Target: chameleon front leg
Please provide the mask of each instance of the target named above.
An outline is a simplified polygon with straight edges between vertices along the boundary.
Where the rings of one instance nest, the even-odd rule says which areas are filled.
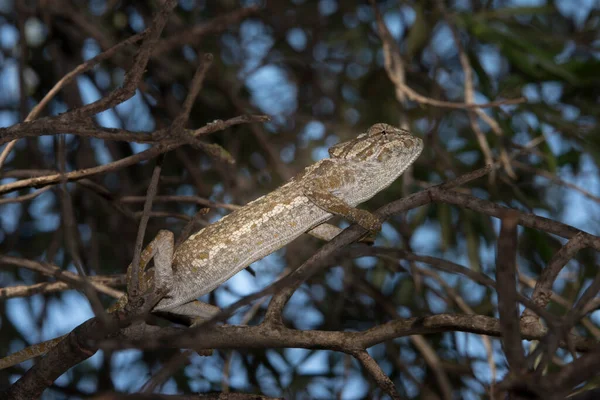
[[[332,214],[342,216],[350,221],[358,224],[371,232],[376,232],[380,230],[382,222],[377,216],[367,211],[353,207],[344,200],[331,193],[334,188],[330,186],[331,179],[326,175],[318,178],[304,180],[306,182],[303,186],[303,194],[314,204],[323,210]]]
[[[142,254],[141,259],[142,261],[139,270],[140,291],[145,292],[151,290],[160,291],[168,295],[177,297],[173,275],[172,263],[174,251],[174,237],[171,231],[165,230],[161,230],[150,244],[146,248]],[[195,300],[188,302],[167,310],[159,311],[168,314],[175,314],[194,319],[195,317],[205,318],[209,318],[220,311],[218,307]],[[153,258],[154,260],[154,271],[146,271],[147,262]],[[128,285],[132,271],[131,265],[128,269]]]

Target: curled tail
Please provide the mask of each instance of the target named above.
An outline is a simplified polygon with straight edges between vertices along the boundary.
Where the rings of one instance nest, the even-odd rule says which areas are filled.
[[[56,338],[33,345],[9,355],[1,359],[0,360],[0,370],[10,367],[23,362],[32,358],[37,357],[43,355],[65,338],[68,334]]]

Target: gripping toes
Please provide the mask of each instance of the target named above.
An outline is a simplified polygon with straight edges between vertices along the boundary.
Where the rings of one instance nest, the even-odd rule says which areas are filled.
[[[367,211],[363,210],[357,209],[356,222],[364,228],[372,232],[378,232],[381,228],[382,222],[379,217]]]

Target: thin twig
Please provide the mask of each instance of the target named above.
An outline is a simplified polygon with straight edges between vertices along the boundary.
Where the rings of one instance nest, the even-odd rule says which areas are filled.
[[[519,317],[516,286],[516,258],[518,241],[517,236],[518,216],[517,212],[507,211],[503,217],[497,247],[496,270],[496,277],[498,300],[498,309],[503,341],[504,349],[511,371],[516,374],[521,373],[525,365],[525,360],[521,343],[521,336],[519,324]]]
[[[539,307],[546,307],[550,300],[552,293],[552,287],[558,275],[564,266],[581,250],[587,246],[587,240],[583,233],[578,233],[556,252],[541,273],[537,281],[531,298]],[[522,322],[526,324],[536,323],[537,319],[531,310],[526,309],[521,317]]]
[[[147,225],[152,207],[152,203],[157,191],[159,179],[164,159],[164,155],[161,155],[157,160],[148,188],[146,196],[146,200],[144,204],[143,213],[140,219],[134,250],[134,256],[131,265],[131,271],[128,272],[130,279],[127,289],[128,297],[130,300],[140,295],[140,261],[144,238]]]
[[[160,11],[156,13],[140,47],[135,55],[132,67],[127,72],[124,78],[124,82],[122,86],[114,90],[106,96],[96,101],[81,107],[73,109],[61,115],[60,119],[69,120],[73,119],[80,120],[106,110],[131,98],[135,93],[146,69],[148,62],[165,26],[170,14],[177,4],[177,0],[165,0],[162,4]]]
[[[398,77],[404,75],[400,71],[403,69],[400,55],[396,45],[379,12],[375,0],[369,0],[373,7],[376,17],[376,23],[379,37],[383,43],[386,68],[388,72],[388,76],[398,90],[404,93],[409,99],[419,103],[443,108],[462,109],[472,109],[497,107],[503,105],[510,105],[523,103],[527,101],[524,97],[513,99],[509,99],[481,104],[462,103],[442,101],[434,99],[421,95],[413,90],[400,79]]]
[[[382,390],[386,393],[393,399],[399,400],[402,399],[391,380],[381,369],[377,363],[365,350],[350,353],[361,363],[361,364]]]
[[[29,285],[19,285],[0,288],[0,299],[6,299],[20,297],[30,297],[36,294],[47,294],[74,289],[73,285],[60,281],[58,282],[45,282]],[[123,286],[125,283],[124,275],[111,276],[93,276],[87,277],[96,291],[100,287],[94,284],[98,283],[103,285],[118,286]],[[108,287],[102,287],[103,292],[117,299],[124,295],[124,292]]]
[[[77,287],[83,285],[83,278],[80,276],[69,271],[64,270],[56,266],[51,264],[27,259],[5,255],[0,255],[0,263],[20,266],[55,278],[71,286]],[[107,286],[103,283],[92,280],[89,282],[93,288],[99,292],[116,298],[120,297],[121,293]],[[0,288],[0,298],[2,292]]]
[[[32,199],[49,190],[53,188],[54,187],[50,185],[38,190],[34,190],[34,191],[25,195],[14,197],[7,197],[0,199],[0,205],[6,204],[23,202]]]
[[[68,181],[73,181],[98,174],[110,172],[133,165],[154,158],[161,154],[172,150],[182,145],[182,143],[173,141],[169,141],[164,144],[158,144],[147,150],[104,165],[82,169],[65,173],[64,176]],[[28,187],[39,187],[60,182],[61,174],[50,174],[52,175],[40,176],[0,185],[0,194],[11,192],[20,189]],[[193,134],[202,133],[212,133],[229,127],[235,125],[243,123],[268,121],[270,117],[262,115],[255,116],[249,115],[242,115],[228,120],[209,124],[205,127],[197,130]],[[210,144],[204,144],[207,146],[203,150],[208,151],[208,154],[214,157],[222,157],[227,156],[222,151],[210,146]]]
[[[61,175],[60,184],[59,197],[62,210],[63,231],[67,252],[70,256],[73,264],[78,273],[81,278],[81,287],[83,292],[89,301],[95,316],[104,324],[108,323],[106,312],[98,295],[89,281],[80,256],[78,241],[79,235],[71,198],[70,194],[67,187],[67,182],[64,178],[64,172],[66,168],[65,135],[61,135],[58,139],[57,155],[60,177]]]

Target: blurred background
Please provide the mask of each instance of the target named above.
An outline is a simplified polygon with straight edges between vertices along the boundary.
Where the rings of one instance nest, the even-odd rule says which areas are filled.
[[[169,196],[155,202],[146,237],[148,241],[161,228],[179,233],[191,217],[205,205],[211,208],[197,228],[270,191],[313,162],[327,156],[327,147],[354,137],[374,123],[383,122],[407,128],[425,141],[425,151],[406,175],[362,207],[371,210],[416,191],[495,162],[501,165],[494,173],[469,184],[470,194],[599,234],[599,187],[600,5],[594,0],[381,0],[375,3],[400,55],[405,85],[422,96],[449,103],[488,102],[525,98],[523,102],[482,109],[440,107],[399,92],[384,65],[384,50],[373,7],[368,1],[303,0],[286,1],[180,0],[148,65],[142,84],[133,98],[94,117],[99,126],[147,132],[169,126],[180,111],[201,53],[213,53],[214,61],[191,113],[187,128],[197,129],[212,121],[247,114],[268,114],[272,122],[240,125],[202,138],[223,147],[235,161],[235,166],[188,145],[166,154],[158,195]],[[147,28],[161,1],[92,0],[0,1],[0,127],[18,124],[64,75],[91,58]],[[285,310],[286,324],[297,329],[363,330],[391,319],[372,294],[374,290],[403,317],[470,312],[495,317],[496,294],[469,279],[431,270],[428,265],[400,260],[393,265],[372,257],[345,260],[324,270],[297,291]],[[350,356],[327,350],[273,349],[216,352],[212,357],[196,357],[158,388],[163,394],[236,390],[288,398],[343,399],[380,398],[385,395]],[[89,276],[122,275],[131,261],[143,200],[155,164],[153,160],[67,184],[74,212],[77,251]],[[493,277],[498,220],[440,203],[418,208],[385,223],[375,245],[444,258]],[[33,187],[9,192],[2,199],[32,194],[29,198],[0,203],[0,254],[46,262],[75,273],[58,184],[42,192]],[[0,356],[68,332],[93,315],[87,298],[78,291],[40,287],[37,292],[0,299]],[[137,391],[176,351],[145,352],[130,350],[116,353],[100,352],[61,377],[46,394],[50,398],[77,398],[108,390]],[[491,382],[507,372],[500,343],[471,333],[449,332],[424,336],[439,359],[456,398],[475,399],[485,397]],[[399,338],[368,350],[405,398],[443,398],[434,373],[410,338]],[[305,235],[284,249],[254,264],[203,299],[224,306],[268,285],[287,267],[298,267],[323,244]],[[40,117],[55,115],[99,99],[123,83],[137,46],[126,46],[91,70],[81,74],[49,103]],[[19,139],[0,170],[1,184],[59,170],[59,134]],[[148,149],[153,145],[65,134],[66,171],[106,164]],[[565,241],[542,232],[519,228],[520,289],[528,294],[540,271]],[[567,303],[552,302],[549,310],[561,314],[596,274],[595,254],[583,250],[562,272],[554,288]],[[8,262],[0,266],[0,288],[51,282],[55,279]],[[237,313],[229,322],[254,324],[264,316],[266,304]],[[30,362],[0,373],[0,384],[8,385],[30,366]],[[589,336],[599,326],[600,313],[591,314]],[[555,365],[572,360],[567,351],[558,351]],[[124,291],[123,278],[118,276],[106,281]],[[115,300],[103,295],[106,306]]]

